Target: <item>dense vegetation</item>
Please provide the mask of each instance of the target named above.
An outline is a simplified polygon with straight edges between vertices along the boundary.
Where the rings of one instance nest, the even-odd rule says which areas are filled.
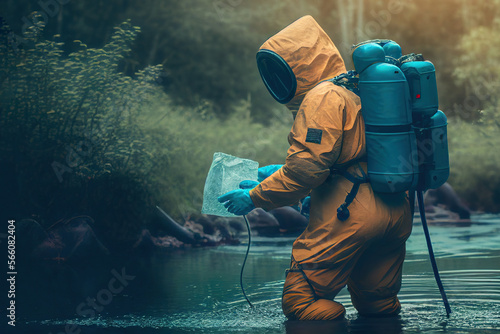
[[[500,177],[496,173],[500,160],[494,149],[499,146],[500,106],[500,71],[496,62],[500,55],[500,47],[492,43],[500,31],[500,22],[495,18],[500,9],[499,1],[489,1],[478,5],[458,0],[434,1],[337,1],[265,1],[145,1],[140,3],[124,0],[92,1],[73,1],[47,9],[32,1],[3,1],[0,7],[2,15],[0,43],[0,173],[5,190],[0,199],[19,216],[35,215],[46,226],[69,215],[90,214],[111,240],[131,241],[143,225],[151,219],[152,209],[156,203],[178,218],[199,213],[204,181],[213,153],[219,151],[257,160],[263,165],[283,162],[287,146],[286,137],[291,124],[291,115],[269,97],[259,78],[254,62],[255,51],[266,38],[293,20],[306,13],[313,14],[337,43],[349,66],[348,46],[359,40],[376,37],[389,37],[400,42],[407,52],[421,52],[436,64],[439,76],[441,107],[450,117],[449,134],[452,172],[450,182],[474,209],[500,212]],[[34,9],[40,13],[29,16]]]

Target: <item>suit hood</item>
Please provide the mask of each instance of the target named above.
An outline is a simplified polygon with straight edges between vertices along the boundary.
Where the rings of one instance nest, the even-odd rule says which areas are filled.
[[[291,109],[295,109],[300,103],[307,92],[323,80],[330,79],[346,71],[345,65],[340,53],[332,41],[323,29],[319,25],[312,16],[308,15],[297,20],[270,38],[261,46],[257,55],[259,70],[264,81],[271,93],[279,102],[284,103]],[[266,81],[265,73],[262,71],[269,71],[269,68],[264,68],[259,62],[259,54],[274,54],[276,58],[281,58],[280,60],[284,66],[288,65],[288,75],[292,78],[284,80],[278,77],[276,80],[280,86],[286,86],[288,90],[287,99],[279,100],[271,90],[272,82]],[[274,74],[274,78],[278,76],[283,77],[283,70],[282,73]],[[291,80],[290,83],[285,80]]]

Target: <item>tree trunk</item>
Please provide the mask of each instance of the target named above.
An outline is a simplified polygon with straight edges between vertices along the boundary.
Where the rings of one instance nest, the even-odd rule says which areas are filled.
[[[147,64],[149,65],[153,65],[155,62],[156,57],[159,43],[160,39],[160,35],[158,31],[154,36],[153,41],[148,57]]]
[[[347,44],[349,39],[348,30],[348,22],[347,12],[345,4],[345,0],[338,0],[337,5],[338,3],[338,8],[337,12],[338,20],[340,23],[341,41],[342,45],[346,45]]]
[[[462,4],[461,5],[462,13],[462,17],[464,32],[467,33],[470,31],[470,25],[471,27],[470,20],[469,9],[467,5],[467,1],[469,0],[461,0]]]
[[[338,0],[337,3],[338,4],[337,17],[340,23],[341,35],[341,39],[340,44],[343,51],[347,53],[350,51],[350,47],[353,43],[353,40],[355,27],[354,23],[355,19],[356,3],[352,0]]]
[[[357,24],[356,35],[354,36],[355,40],[353,44],[357,44],[355,43],[362,42],[360,40],[364,34],[363,28],[364,24],[364,0],[358,0],[357,17]]]

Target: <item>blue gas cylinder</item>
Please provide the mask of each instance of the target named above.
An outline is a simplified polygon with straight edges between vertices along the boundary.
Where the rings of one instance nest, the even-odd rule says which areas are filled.
[[[437,110],[439,106],[436,80],[435,69],[434,65],[428,61],[413,61],[401,64],[401,69],[405,75],[409,85],[413,113],[413,117],[417,120],[424,117],[431,117]]]
[[[398,63],[398,59],[402,57],[402,50],[400,46],[400,45],[393,41],[389,41],[383,45],[383,47],[385,54],[385,62],[390,64],[397,65]]]
[[[418,186],[419,190],[436,189],[447,181],[450,172],[447,133],[447,120],[446,116],[442,111],[438,110],[434,115],[419,122],[414,124],[415,133],[418,139],[417,143],[419,160],[419,167],[420,173]]]
[[[399,67],[384,62],[386,55],[382,46],[374,43],[368,43],[360,46],[354,50],[352,55],[355,68],[359,75],[359,87],[363,118],[365,123],[365,130],[368,173],[373,190],[379,192],[400,192],[415,187],[418,180],[418,160],[415,154],[416,150],[416,142],[415,133],[412,128],[412,115],[408,83],[405,76]]]

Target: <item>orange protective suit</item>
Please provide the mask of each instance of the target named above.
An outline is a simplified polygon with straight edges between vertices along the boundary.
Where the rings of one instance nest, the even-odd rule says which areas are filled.
[[[340,54],[328,36],[311,16],[304,16],[266,41],[261,48],[275,52],[287,62],[298,80],[295,96],[287,105],[293,112],[297,111],[294,123],[288,138],[290,145],[285,165],[249,193],[255,206],[269,210],[277,207],[294,204],[311,192],[310,220],[307,228],[293,243],[291,267],[288,271],[284,287],[282,304],[284,313],[289,319],[312,320],[330,320],[342,317],[346,311],[342,305],[332,300],[347,283],[354,306],[361,315],[390,315],[399,313],[400,304],[396,296],[400,289],[406,241],[410,234],[412,226],[410,205],[406,193],[384,194],[374,193],[369,183],[361,184],[357,196],[349,207],[350,216],[345,222],[337,219],[337,209],[344,201],[353,184],[334,170],[344,169],[353,174],[361,167],[366,172],[366,163],[360,162],[365,154],[364,124],[359,97],[350,91],[325,80],[345,72],[345,66]]]

